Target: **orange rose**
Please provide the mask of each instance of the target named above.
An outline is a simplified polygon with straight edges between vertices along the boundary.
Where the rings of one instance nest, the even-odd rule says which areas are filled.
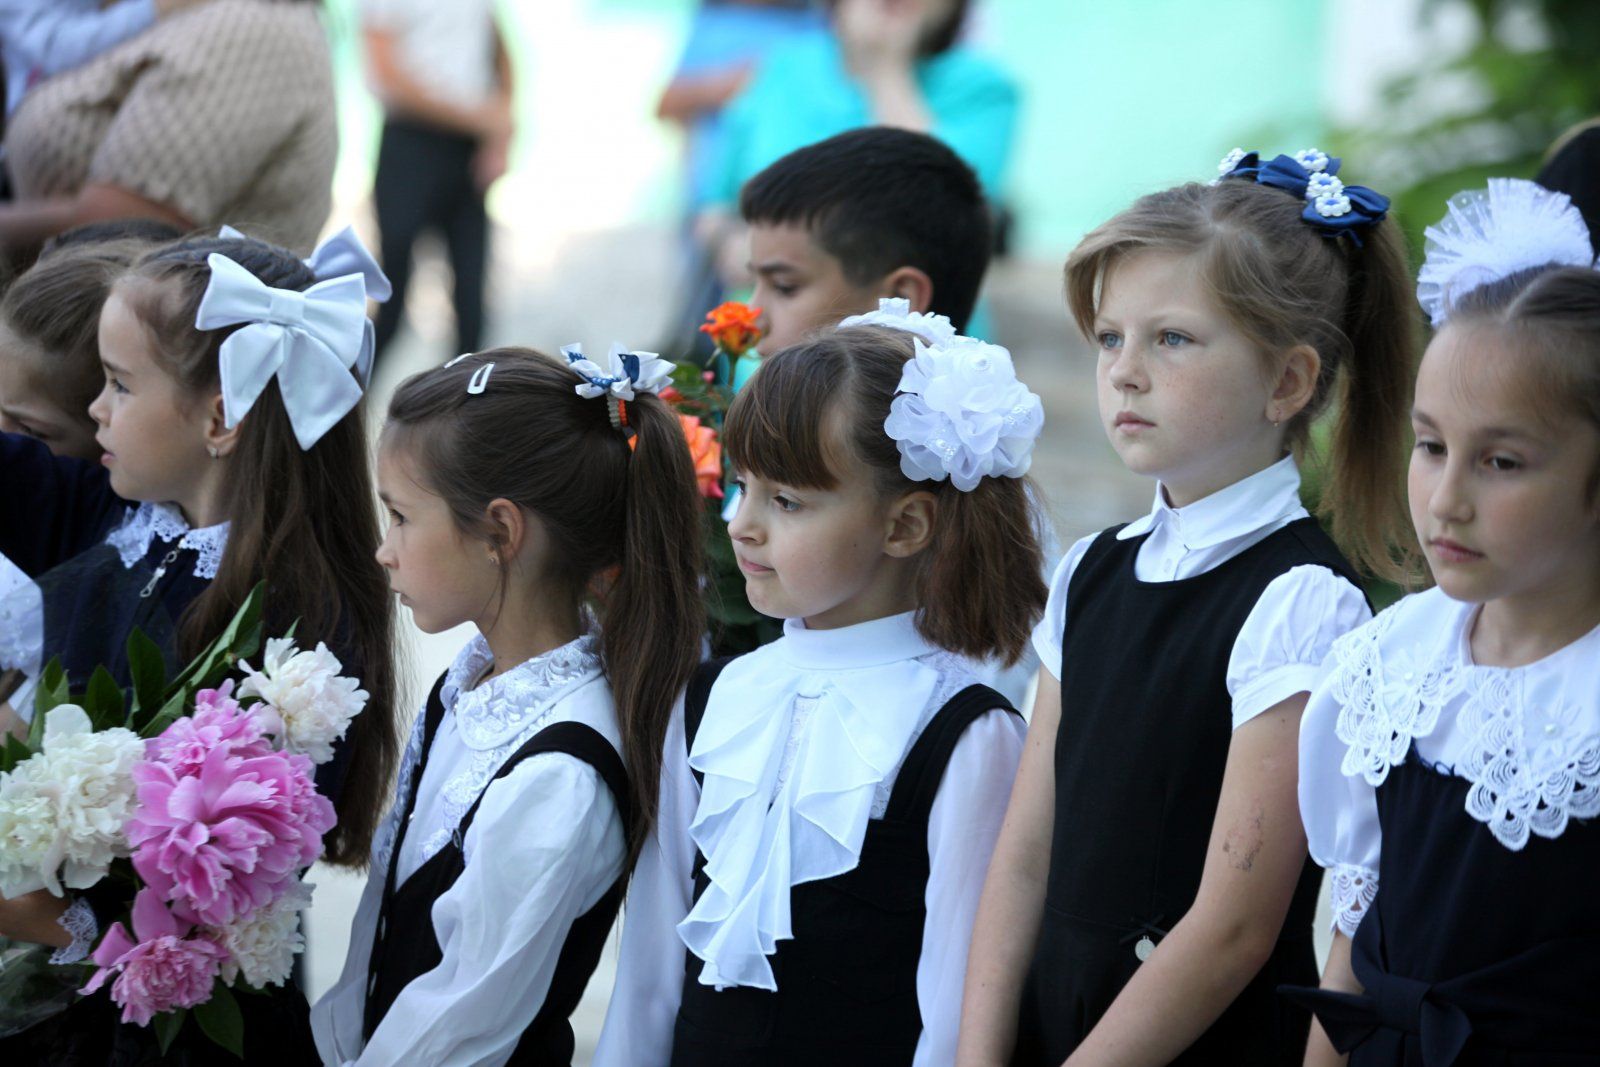
[[[729,301],[722,304],[706,315],[707,322],[699,327],[700,331],[710,335],[717,347],[732,358],[736,358],[757,344],[763,334],[756,323],[762,311],[738,302]]]
[[[705,497],[719,499],[723,498],[721,448],[715,430],[702,424],[698,417],[680,414],[679,419],[689,445],[701,495]]]

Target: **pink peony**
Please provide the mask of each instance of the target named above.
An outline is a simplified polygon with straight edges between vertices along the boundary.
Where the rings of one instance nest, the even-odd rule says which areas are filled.
[[[135,870],[162,900],[173,902],[175,914],[185,921],[220,927],[240,920],[284,893],[300,869],[314,863],[322,851],[321,837],[336,821],[332,804],[315,791],[310,760],[303,756],[269,751],[259,755],[240,755],[223,746],[208,752],[195,775],[181,776],[169,763],[150,759],[134,768],[138,808],[126,825]]]
[[[272,746],[262,734],[256,717],[243,711],[232,697],[233,682],[229,679],[218,689],[201,690],[196,696],[194,712],[173,722],[162,734],[147,743],[147,758],[165,763],[180,777],[198,775],[207,754],[221,747],[240,756],[259,756],[272,752]]]
[[[188,936],[192,927],[180,923],[148,887],[137,894],[132,909],[133,938],[120,922],[112,926],[92,956],[99,968],[81,992],[89,995],[115,975],[110,994],[113,1001],[122,1007],[122,1021],[146,1026],[154,1014],[195,1006],[209,999],[222,963],[229,958],[226,950],[210,939]]]

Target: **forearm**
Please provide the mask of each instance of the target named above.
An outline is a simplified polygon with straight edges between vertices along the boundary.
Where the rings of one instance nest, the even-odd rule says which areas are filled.
[[[70,903],[41,889],[13,899],[0,898],[0,936],[60,948],[70,945],[73,939],[58,922]]]
[[[957,1061],[963,1067],[984,1067],[1006,1063],[1015,1044],[1017,1020],[1025,976],[1038,939],[1046,890],[1047,864],[1030,863],[1028,856],[1009,842],[1003,830],[986,882],[975,922],[965,981]]]
[[[1087,1038],[1067,1061],[1069,1067],[1115,1064],[1119,1067],[1155,1067],[1170,1062],[1210,1027],[1262,967],[1275,941],[1277,924],[1219,922],[1216,918],[1192,908],[1134,975]]]
[[[1336,929],[1321,982],[1321,988],[1349,993],[1361,993],[1361,987],[1353,972],[1350,961],[1351,943],[1348,937]],[[1317,1020],[1313,1017],[1309,1034],[1304,1067],[1343,1067],[1348,1057],[1335,1049]]]
[[[192,228],[194,221],[173,208],[116,186],[106,185],[90,185],[83,188],[77,195],[11,202],[0,206],[0,251],[13,260],[31,256],[49,238],[77,226],[96,221],[128,217],[153,218],[184,229]]]

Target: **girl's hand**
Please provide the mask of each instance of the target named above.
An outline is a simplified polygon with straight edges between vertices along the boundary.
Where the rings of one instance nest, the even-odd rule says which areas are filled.
[[[1351,940],[1341,931],[1335,930],[1321,984],[1321,988],[1350,993],[1362,993],[1361,985],[1354,975],[1351,963]],[[1305,1059],[1305,1067],[1344,1067],[1349,1058],[1335,1049],[1317,1020],[1313,1016]]]
[[[66,899],[54,896],[43,889],[12,899],[0,898],[0,935],[13,939],[47,945],[56,948],[64,948],[72,943],[72,938],[58,921],[70,905]]]

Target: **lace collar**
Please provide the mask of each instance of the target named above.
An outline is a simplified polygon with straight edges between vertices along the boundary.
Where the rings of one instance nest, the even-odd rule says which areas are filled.
[[[1299,494],[1301,479],[1294,457],[1286,456],[1269,467],[1181,508],[1174,508],[1167,503],[1164,488],[1158,485],[1151,511],[1127,525],[1117,536],[1120,541],[1147,534],[1161,524],[1172,526],[1180,542],[1190,550],[1204,549],[1247,535],[1290,517],[1302,506]]]
[[[856,868],[879,784],[896,770],[942,675],[928,660],[943,653],[917,635],[911,613],[834,630],[812,631],[791,620],[782,639],[729,663],[713,688],[688,762],[705,776],[691,834],[705,860],[709,884],[677,929],[686,946],[704,962],[698,981],[719,989],[734,986],[776,989],[769,959],[778,939],[791,937],[790,888]],[[811,701],[807,726],[798,746],[785,753],[798,699]],[[789,773],[779,786],[779,769],[788,760]]]
[[[1348,746],[1340,770],[1375,787],[1406,757],[1416,739],[1431,736],[1449,713],[1464,742],[1450,756],[1455,774],[1471,782],[1464,809],[1509,849],[1521,850],[1531,834],[1552,839],[1563,833],[1571,819],[1600,816],[1600,701],[1592,681],[1595,662],[1600,662],[1600,627],[1539,661],[1517,668],[1481,666],[1472,661],[1469,637],[1478,606],[1454,601],[1435,589],[1406,598],[1334,644],[1333,696],[1340,706],[1335,735]]]
[[[190,528],[177,508],[169,504],[157,504],[146,502],[129,511],[122,524],[107,535],[106,542],[117,550],[125,568],[132,566],[147,555],[155,541],[170,544],[176,540],[178,549],[192,550],[196,554],[192,570],[195,577],[208,580],[215,577],[226,545],[229,527],[227,522],[204,528]]]
[[[490,666],[494,657],[482,635],[475,636],[459,654],[447,673],[440,695],[445,710],[455,718],[456,728],[466,746],[475,751],[497,750],[514,740],[520,742],[530,727],[546,717],[551,705],[572,686],[599,673],[600,665],[597,636],[589,633],[472,687],[472,683]]]

